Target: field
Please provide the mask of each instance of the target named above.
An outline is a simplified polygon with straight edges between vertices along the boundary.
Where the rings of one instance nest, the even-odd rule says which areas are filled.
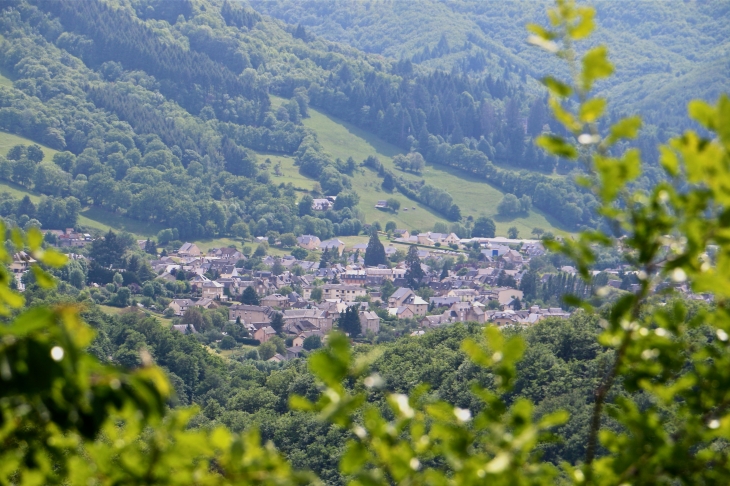
[[[125,312],[128,312],[134,309],[129,307],[123,308],[116,307],[104,305],[99,304],[98,307],[104,312],[111,315],[120,315]],[[168,327],[172,325],[172,319],[167,318],[163,316],[152,312],[146,311],[142,311],[149,317],[156,319],[163,327]]]
[[[0,155],[5,156],[10,148],[18,144],[27,145],[35,144],[36,142],[18,135],[0,131]],[[44,154],[44,160],[50,161],[57,151],[42,145],[38,144],[41,147]],[[0,86],[2,86],[2,78],[0,75]]]
[[[559,234],[566,233],[554,226],[544,214],[536,210],[531,211],[528,216],[508,219],[498,217],[496,207],[504,194],[484,181],[452,168],[427,164],[422,176],[407,174],[396,170],[391,157],[405,152],[359,128],[310,108],[310,117],[302,121],[305,126],[315,131],[322,146],[334,158],[347,159],[350,155],[359,163],[370,155],[375,155],[387,167],[396,173],[407,178],[421,178],[431,185],[447,190],[461,210],[463,215],[477,217],[481,215],[492,217],[496,223],[498,236],[506,236],[508,227],[516,226],[522,236],[528,236],[534,227],[539,227]],[[381,179],[371,170],[364,168],[353,179],[353,188],[361,197],[360,207],[368,223],[378,221],[383,225],[388,221],[394,221],[402,228],[424,231],[431,230],[435,222],[447,222],[444,218],[419,203],[410,200],[398,193],[394,195],[385,192],[380,186]],[[310,180],[301,175],[293,164],[293,159],[286,157],[277,157],[277,159],[288,159],[288,163],[281,162],[283,174],[282,182],[291,182],[296,186],[307,188],[312,186],[304,186],[301,180]],[[400,200],[402,209],[398,214],[381,211],[373,207],[378,200],[393,197]],[[276,106],[283,102],[282,98],[272,97],[272,104]]]
[[[111,229],[115,231],[126,231],[132,234],[136,239],[145,239],[148,237],[154,237],[161,228],[151,223],[146,223],[138,221],[94,207],[90,207],[82,210],[79,215],[78,222],[79,226],[97,230],[101,232],[105,232]],[[6,192],[17,198],[23,198],[27,194],[34,203],[40,202],[40,195],[8,181],[0,181],[0,192]],[[61,228],[46,228],[49,229],[63,229]]]

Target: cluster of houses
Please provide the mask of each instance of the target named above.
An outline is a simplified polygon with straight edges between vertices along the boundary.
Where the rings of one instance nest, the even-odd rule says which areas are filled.
[[[242,324],[253,338],[264,344],[277,335],[272,323],[278,313],[283,321],[281,333],[294,344],[282,355],[271,359],[286,359],[299,356],[305,338],[316,335],[323,339],[347,309],[356,306],[363,335],[376,335],[380,332],[381,316],[391,319],[411,319],[425,329],[461,322],[493,323],[501,326],[533,324],[546,317],[568,318],[570,314],[559,308],[522,308],[520,304],[524,293],[516,287],[497,286],[499,275],[510,275],[518,285],[525,266],[531,258],[545,252],[539,242],[523,242],[519,252],[509,246],[509,241],[481,241],[477,239],[465,242],[479,241],[484,255],[478,266],[449,271],[445,277],[422,263],[426,278],[421,284],[430,289],[424,299],[405,284],[406,265],[401,263],[389,268],[384,266],[370,267],[363,265],[363,257],[367,244],[353,245],[346,265],[337,263],[321,269],[318,262],[299,261],[293,255],[277,259],[283,270],[276,276],[270,271],[245,271],[235,265],[246,257],[233,248],[214,249],[205,256],[195,244],[185,243],[175,255],[150,262],[162,279],[178,279],[181,270],[199,297],[195,299],[175,299],[168,306],[176,316],[182,316],[191,307],[209,308],[221,305],[227,305],[229,320]],[[314,235],[301,235],[297,240],[300,246],[309,250],[329,250],[343,254],[346,244],[338,239],[321,241]],[[425,233],[426,243],[438,242],[447,245],[466,244],[451,234]],[[241,305],[239,296],[251,286],[259,297],[259,305]],[[453,252],[433,247],[420,249],[419,256],[423,259]],[[398,238],[409,242],[422,235],[412,236],[404,231],[397,234]],[[306,272],[297,276],[290,270],[293,265],[300,265]],[[384,296],[382,292],[387,280],[391,284],[386,287],[395,290]],[[263,261],[265,265],[273,266],[275,259],[267,256]],[[396,246],[386,243],[386,253],[396,252]],[[189,332],[183,325],[180,332]],[[208,277],[212,274],[216,275],[215,281]]]

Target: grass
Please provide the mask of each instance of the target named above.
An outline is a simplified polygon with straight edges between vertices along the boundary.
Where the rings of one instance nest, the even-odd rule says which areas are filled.
[[[154,237],[157,233],[162,228],[152,223],[147,223],[139,221],[95,207],[90,207],[82,210],[79,214],[78,221],[79,226],[100,231],[101,232],[106,232],[110,229],[117,231],[126,231],[130,233],[137,239],[145,239],[148,237]],[[40,201],[41,197],[38,193],[31,191],[11,182],[5,181],[0,181],[0,192],[6,192],[10,194],[14,197],[20,199],[27,195],[36,204]],[[64,229],[62,228],[46,228],[49,229]]]
[[[448,192],[462,211],[462,215],[477,217],[484,215],[495,219],[498,236],[506,236],[509,227],[515,226],[522,236],[528,236],[535,226],[559,234],[565,234],[551,219],[541,212],[533,209],[528,215],[508,219],[497,217],[496,206],[505,194],[478,177],[450,167],[427,163],[423,174],[419,176],[401,172],[395,168],[391,158],[398,154],[404,154],[404,151],[353,125],[310,108],[310,117],[302,121],[305,126],[316,131],[318,139],[326,151],[334,158],[346,159],[351,156],[359,163],[370,155],[375,155],[390,170],[409,179],[421,179]],[[360,207],[368,223],[379,221],[383,227],[387,221],[395,221],[399,228],[416,229],[422,231],[431,230],[435,222],[447,222],[444,218],[421,204],[410,200],[397,192],[393,194],[386,193],[380,186],[381,180],[374,171],[364,168],[353,179],[353,188],[361,197]],[[398,214],[381,211],[373,207],[378,200],[392,197],[400,200],[402,209]],[[282,170],[287,178],[302,177],[291,161],[291,170],[282,163]],[[276,108],[284,99],[272,96],[272,103]]]
[[[99,304],[98,307],[104,312],[108,314],[117,316],[122,314],[132,309],[131,307],[122,308],[111,306],[103,305]],[[157,320],[162,326],[166,327],[170,327],[172,324],[172,320],[156,313],[148,311],[141,311],[149,316]]]
[[[41,147],[44,154],[44,160],[50,161],[57,151],[43,145],[21,136],[5,132],[0,131],[0,154],[5,155],[13,146],[21,144],[26,145],[38,144]],[[1,80],[0,78],[0,85],[2,85]]]

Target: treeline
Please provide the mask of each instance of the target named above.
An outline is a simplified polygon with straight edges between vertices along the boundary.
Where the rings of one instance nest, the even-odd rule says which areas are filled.
[[[247,82],[223,64],[213,61],[207,54],[193,50],[185,50],[175,42],[163,42],[159,36],[143,23],[138,21],[124,9],[116,9],[104,3],[91,0],[83,0],[76,2],[51,1],[37,1],[37,7],[58,16],[66,31],[62,35],[72,38],[61,42],[67,47],[82,46],[75,54],[92,66],[98,66],[107,61],[120,62],[127,70],[142,70],[154,76],[161,81],[160,90],[195,114],[201,110],[209,97],[217,98],[222,102],[224,94],[235,97],[240,95],[257,102],[261,121],[270,104],[266,91]],[[74,36],[85,36],[88,42],[77,42]]]
[[[115,317],[109,316],[92,307],[83,317],[96,329],[97,335],[91,349],[100,359],[131,367],[142,366],[138,350],[148,349],[156,363],[164,368],[177,392],[174,405],[196,404],[202,409],[193,421],[192,427],[206,427],[222,423],[236,433],[257,426],[264,441],[271,440],[297,467],[306,465],[331,484],[345,484],[336,467],[348,436],[344,431],[318,421],[314,415],[289,410],[288,399],[294,393],[315,400],[319,390],[303,359],[280,365],[259,361],[255,352],[235,360],[226,360],[205,351],[201,344],[204,334],[236,330],[216,311],[203,311],[203,315],[190,316],[183,321],[193,321],[203,329],[199,335],[185,335],[163,327],[158,321],[139,312],[131,312]],[[523,397],[535,401],[537,417],[559,409],[567,409],[573,418],[570,427],[559,428],[556,433],[562,439],[541,445],[546,460],[556,463],[563,461],[574,463],[582,459],[588,430],[592,391],[601,375],[599,364],[604,353],[595,339],[599,329],[598,318],[577,315],[569,320],[546,319],[527,329],[512,331],[522,333],[527,342],[525,357],[518,363],[517,383],[507,399],[509,404]],[[472,392],[471,383],[476,381],[490,389],[495,389],[494,378],[488,371],[471,363],[459,348],[466,337],[480,338],[480,326],[457,324],[432,331],[419,338],[403,338],[391,343],[380,344],[378,357],[371,365],[372,371],[383,378],[383,387],[369,391],[367,400],[376,406],[385,406],[385,392],[409,393],[420,383],[429,383],[432,397],[478,413],[484,405]],[[370,351],[372,346],[362,346],[358,353]]]

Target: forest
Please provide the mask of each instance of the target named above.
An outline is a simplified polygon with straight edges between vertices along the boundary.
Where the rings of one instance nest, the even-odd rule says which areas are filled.
[[[312,231],[322,238],[351,234],[354,221],[369,224],[356,207],[337,212],[301,215],[293,203],[301,195],[274,184],[270,168],[256,152],[294,155],[302,173],[318,181],[323,195],[334,196],[351,186],[352,169],[338,163],[325,153],[313,132],[300,125],[309,105],[361,127],[409,151],[420,154],[429,163],[446,165],[480,177],[503,192],[531,198],[535,206],[568,230],[597,226],[596,199],[569,178],[551,175],[572,169],[534,146],[532,140],[546,128],[561,134],[562,128],[549,117],[545,98],[537,95],[522,79],[486,65],[477,72],[414,69],[413,61],[392,61],[312,36],[305,28],[292,29],[238,4],[173,2],[155,11],[156,2],[142,2],[120,9],[101,2],[35,2],[5,1],[0,26],[3,36],[2,71],[12,79],[12,88],[0,87],[0,127],[63,152],[63,160],[37,162],[38,178],[51,171],[59,186],[51,188],[6,168],[3,178],[52,197],[75,197],[80,203],[179,230],[182,238],[232,234],[235,223],[246,223],[251,233]],[[385,181],[384,188],[430,205],[412,179],[395,186]],[[450,220],[470,225],[451,204],[435,204],[431,208]],[[285,105],[273,111],[266,92],[289,98]],[[641,184],[655,183],[659,173],[649,169]]]

